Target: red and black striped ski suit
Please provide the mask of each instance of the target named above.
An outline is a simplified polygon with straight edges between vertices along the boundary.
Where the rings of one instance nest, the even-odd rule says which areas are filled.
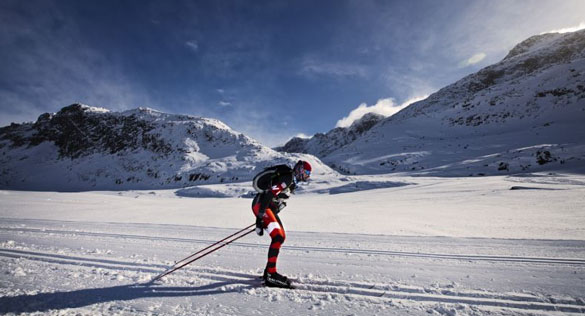
[[[264,229],[268,234],[271,238],[271,242],[268,253],[268,259],[266,267],[266,271],[269,273],[276,273],[277,271],[276,266],[279,253],[281,246],[284,242],[286,237],[284,228],[280,219],[270,208],[266,208],[263,218]],[[255,216],[257,216],[260,209],[260,203],[255,203],[252,208]]]
[[[271,238],[271,242],[268,254],[268,260],[266,268],[266,273],[277,273],[276,265],[278,256],[281,246],[284,242],[286,237],[284,228],[280,219],[277,213],[287,204],[283,201],[288,199],[289,195],[295,190],[296,182],[293,173],[293,169],[285,165],[278,165],[265,170],[254,178],[253,185],[259,192],[255,197],[252,203],[252,211],[257,218],[261,216],[263,229]]]

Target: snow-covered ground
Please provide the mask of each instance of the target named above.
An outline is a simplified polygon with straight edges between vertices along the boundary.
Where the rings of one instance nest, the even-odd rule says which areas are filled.
[[[297,281],[296,291],[261,287],[259,277],[265,264],[269,238],[251,234],[154,284],[144,284],[178,260],[252,223],[251,198],[245,198],[250,183],[208,185],[203,188],[178,190],[64,193],[19,191],[0,191],[0,313],[77,314],[229,315],[455,315],[562,314],[585,313],[585,175],[541,173],[528,175],[467,178],[431,178],[394,175],[376,176],[358,176],[326,181],[317,179],[302,188],[280,215],[288,232],[278,263],[279,271]]]

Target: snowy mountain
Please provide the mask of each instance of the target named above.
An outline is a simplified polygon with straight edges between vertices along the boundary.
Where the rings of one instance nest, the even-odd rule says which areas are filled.
[[[309,139],[294,138],[277,152],[240,133],[234,131],[218,120],[190,116],[166,114],[145,107],[120,113],[74,103],[55,114],[43,113],[35,123],[14,124],[0,129],[0,188],[46,190],[101,190],[175,188],[204,184],[247,181],[263,167],[277,163],[293,164],[297,159],[306,159],[315,165],[316,174],[326,181],[339,178],[337,173],[309,153],[315,155],[336,170],[350,174],[370,174],[406,172],[418,175],[466,176],[559,170],[585,172],[585,30],[572,33],[533,36],[515,47],[503,60],[440,90],[426,99],[415,103],[393,116],[385,119],[375,114],[366,115],[348,128],[337,128]]]
[[[367,113],[361,118],[357,120],[349,127],[338,127],[331,130],[325,134],[321,133],[316,134],[310,138],[305,138],[295,137],[288,141],[284,146],[275,149],[282,152],[297,153],[308,153],[319,157],[323,157],[340,148],[352,142],[367,131],[371,129],[374,125],[383,120],[384,116],[374,113]]]
[[[369,174],[373,173],[404,172],[435,175],[485,175],[550,170],[585,171],[585,42],[585,30],[572,33],[539,35],[529,38],[512,49],[503,60],[440,90],[424,100],[415,103],[379,123],[352,142],[332,152],[321,153],[313,152],[331,166],[346,173]]]
[[[314,164],[317,174],[336,174],[313,156],[284,154],[275,151],[240,133],[236,132],[218,120],[191,116],[166,114],[147,108],[140,108],[119,113],[78,103],[62,108],[57,114],[43,113],[35,123],[14,124],[0,129],[0,153],[1,173],[0,188],[46,190],[97,190],[174,188],[200,184],[246,181],[264,167],[278,163],[294,164],[298,159],[305,159]]]

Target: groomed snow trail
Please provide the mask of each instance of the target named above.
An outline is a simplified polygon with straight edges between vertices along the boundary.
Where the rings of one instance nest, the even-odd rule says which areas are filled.
[[[193,226],[0,218],[0,266],[0,313],[86,314],[233,315],[364,314],[413,315],[443,314],[448,315],[471,314],[565,314],[585,312],[585,241],[396,236],[302,232],[289,231],[279,259],[279,270],[295,280],[297,290],[261,288],[259,276],[265,261],[269,239],[251,235],[153,284],[147,284],[150,279],[178,260],[232,233],[238,229]]]

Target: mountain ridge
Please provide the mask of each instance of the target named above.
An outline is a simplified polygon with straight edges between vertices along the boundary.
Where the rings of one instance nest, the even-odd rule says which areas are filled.
[[[317,173],[335,176],[335,172],[314,157],[307,155],[279,153],[232,129],[219,120],[186,115],[169,114],[146,108],[139,108],[122,112],[112,112],[106,109],[73,103],[54,114],[44,113],[34,122],[15,124],[0,128],[0,161],[2,165],[0,187],[16,189],[57,190],[73,191],[88,190],[175,188],[201,184],[246,181],[263,168],[276,163],[294,164],[300,158],[314,163]]]
[[[376,113],[370,112],[355,121],[348,127],[337,127],[324,134],[319,132],[310,138],[306,138],[294,137],[283,146],[275,148],[277,151],[293,153],[308,153],[320,157],[325,156],[339,148],[350,143],[366,132],[379,122],[383,120],[384,116]]]
[[[513,47],[505,58],[438,90],[427,98],[412,104],[393,115],[384,119],[351,141],[325,153],[313,151],[315,155],[340,172],[351,174],[408,172],[413,174],[466,176],[473,175],[492,175],[558,169],[582,170],[584,152],[581,139],[585,138],[585,132],[580,123],[585,117],[585,29],[572,33],[556,33],[537,35],[529,38]],[[555,157],[541,165],[543,155]]]
[[[34,122],[15,124],[0,128],[0,188],[66,191],[177,188],[203,184],[246,181],[262,168],[279,163],[293,164],[300,159],[311,161],[318,178],[344,180],[338,173],[361,174],[405,173],[409,175],[448,176],[481,176],[558,170],[585,173],[585,72],[585,29],[574,33],[537,35],[517,44],[504,59],[441,89],[424,100],[416,102],[388,118],[371,113],[356,121],[349,128],[336,128],[324,134],[320,132],[310,139],[293,138],[278,152],[231,128],[219,120],[187,115],[163,113],[149,108],[139,108],[121,112],[80,104],[72,104],[55,113],[44,113]]]

